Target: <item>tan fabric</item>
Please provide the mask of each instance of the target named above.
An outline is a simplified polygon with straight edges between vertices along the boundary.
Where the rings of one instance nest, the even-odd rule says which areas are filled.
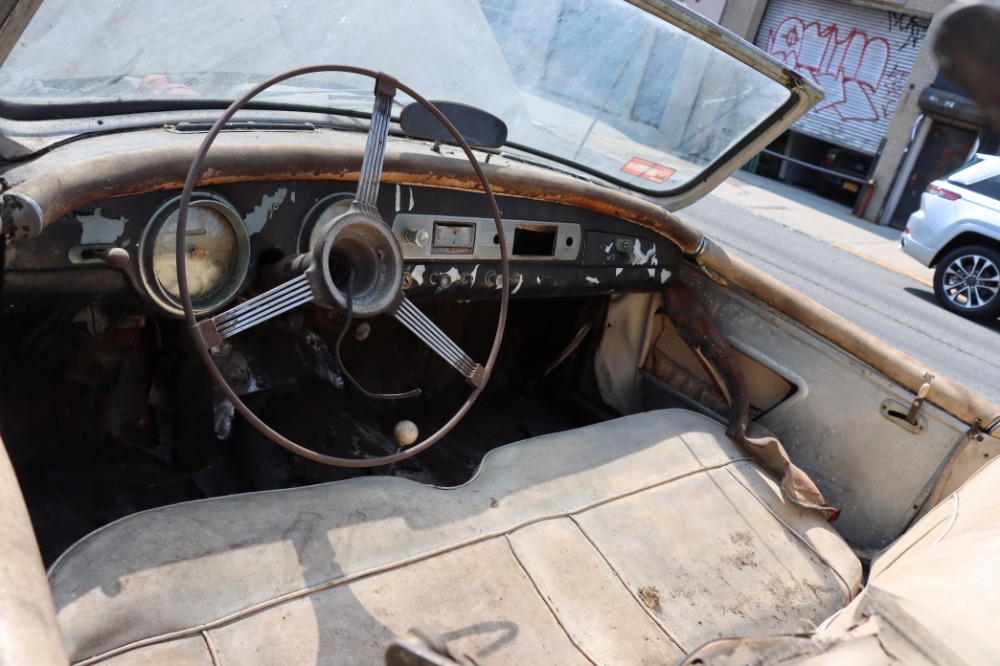
[[[0,567],[0,666],[27,664],[42,666],[65,664],[67,660],[60,643],[54,607],[45,582],[44,569],[34,533],[19,485],[4,444],[0,441]]]
[[[860,583],[860,563],[819,514],[783,502],[778,486],[725,437],[722,426],[694,413],[667,409],[506,446],[489,454],[475,480],[457,489],[434,489],[401,478],[373,477],[285,491],[228,497],[167,507],[137,515],[104,528],[78,543],[53,566],[50,579],[67,650],[75,661],[162,649],[170,641],[202,636],[224,663],[379,663],[391,637],[419,624],[443,635],[454,652],[473,656],[480,663],[664,663],[719,635],[793,632],[809,628],[849,601]]]
[[[718,641],[689,656],[685,662],[725,666],[729,664],[765,663],[771,655],[781,655],[782,663],[815,666],[846,663],[862,665],[991,665],[1000,663],[1000,501],[1000,463],[995,459],[926,515],[873,562],[869,582],[862,594],[848,607],[825,623],[811,640],[789,637],[766,640],[750,639]]]
[[[839,616],[831,621],[818,638],[828,641],[849,637],[863,618],[873,617],[883,644],[903,644],[926,657],[927,662],[941,664],[1000,664],[1000,492],[1000,464],[995,460],[981,469],[953,494],[942,501],[873,562],[868,585],[863,595]]]
[[[638,371],[647,355],[651,342],[651,332],[653,324],[657,319],[653,314],[656,308],[660,306],[661,300],[658,294],[635,293],[614,295],[610,298],[601,336],[601,341],[596,353],[594,365],[595,375],[601,398],[625,416],[640,410],[637,395],[639,375]]]

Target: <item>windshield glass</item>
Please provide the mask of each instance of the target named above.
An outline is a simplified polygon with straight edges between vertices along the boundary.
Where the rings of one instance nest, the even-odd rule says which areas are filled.
[[[675,190],[694,180],[790,98],[782,84],[634,6],[615,0],[347,0],[170,0],[46,0],[0,71],[0,115],[16,107],[22,117],[45,110],[45,116],[81,117],[148,110],[203,108],[231,100],[269,76],[297,67],[318,64],[354,65],[387,72],[428,98],[463,102],[488,110],[508,123],[510,144],[569,163],[640,190],[659,194]],[[336,112],[370,113],[372,81],[355,75],[325,75],[292,80],[265,93],[260,103]]]

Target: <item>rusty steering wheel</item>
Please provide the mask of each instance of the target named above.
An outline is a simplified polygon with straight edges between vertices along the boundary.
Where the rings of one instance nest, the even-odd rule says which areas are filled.
[[[288,71],[263,82],[232,103],[210,129],[191,163],[182,193],[177,223],[176,261],[179,294],[192,340],[215,383],[240,414],[265,436],[295,454],[323,464],[346,467],[374,467],[402,461],[425,450],[445,436],[469,410],[486,385],[499,352],[505,326],[509,299],[509,258],[500,212],[488,181],[470,146],[447,118],[434,105],[390,76],[360,67],[321,65]],[[185,232],[192,196],[209,149],[230,119],[258,94],[280,82],[302,75],[339,72],[363,75],[375,79],[375,101],[355,197],[348,211],[326,223],[308,250],[287,263],[297,268],[294,278],[200,322],[195,316],[187,282]],[[291,441],[263,422],[236,394],[214,362],[211,351],[225,339],[304,304],[343,312],[349,317],[372,317],[383,313],[393,316],[462,375],[472,387],[469,397],[447,423],[424,440],[392,455],[365,459],[345,458],[325,455]],[[398,89],[411,97],[441,122],[464,152],[481,183],[491,209],[500,243],[502,286],[498,326],[486,364],[478,364],[404,296],[403,289],[403,258],[399,243],[376,207],[393,101]],[[346,267],[350,276],[345,282],[343,271]]]

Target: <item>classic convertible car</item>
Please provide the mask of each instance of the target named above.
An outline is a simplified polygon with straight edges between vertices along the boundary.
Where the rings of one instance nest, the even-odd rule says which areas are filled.
[[[1000,656],[1000,524],[998,408],[724,251],[674,214],[720,183],[822,97],[816,86],[698,16],[665,1],[372,0],[368,2],[172,1],[167,15],[139,1],[6,1],[0,32],[0,378],[0,664],[245,664],[270,663],[509,664],[992,663]]]

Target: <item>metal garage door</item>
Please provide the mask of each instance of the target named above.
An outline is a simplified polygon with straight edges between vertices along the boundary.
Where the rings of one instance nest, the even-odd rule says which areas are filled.
[[[893,9],[878,9],[832,0],[770,0],[756,37],[756,45],[820,84],[826,92],[826,98],[792,127],[799,132],[868,154],[873,155],[886,131],[897,102],[906,91],[907,80],[930,23],[930,16]]]

